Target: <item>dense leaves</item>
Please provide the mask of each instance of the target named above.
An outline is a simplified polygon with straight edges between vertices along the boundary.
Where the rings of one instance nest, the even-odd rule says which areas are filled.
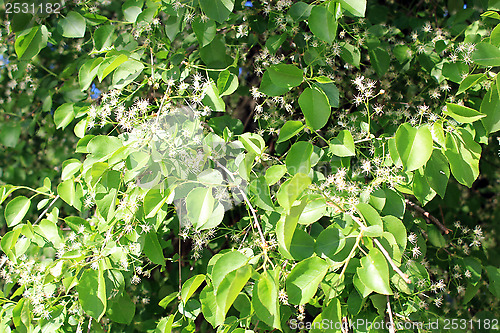
[[[495,136],[500,129],[500,14],[496,1],[381,2],[361,0],[296,1],[282,0],[260,1],[209,0],[191,1],[92,1],[40,4],[35,14],[13,2],[1,2],[0,47],[0,261],[0,332],[245,332],[342,331],[341,326],[356,324],[353,331],[375,331],[358,323],[382,323],[388,331],[413,331],[403,324],[460,322],[459,332],[493,330],[500,300],[498,237],[498,148]]]

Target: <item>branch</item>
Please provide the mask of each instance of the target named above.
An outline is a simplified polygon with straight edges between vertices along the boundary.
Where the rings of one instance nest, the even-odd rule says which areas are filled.
[[[60,196],[58,195],[57,195],[45,210],[44,210],[33,224],[34,225],[38,223],[45,215],[48,211],[54,204]]]
[[[234,177],[230,171],[220,163],[212,157],[208,157],[217,164],[217,166],[224,170],[229,176],[236,186],[240,192],[244,200],[248,206],[251,212],[254,222],[255,226],[258,230],[261,240],[261,248],[263,249],[267,257],[267,243],[257,218],[256,212],[245,193],[244,192],[240,187],[241,186],[237,185]]]
[[[374,242],[384,255],[389,262],[394,271],[398,273],[403,279],[407,284],[411,284],[411,280],[410,280],[408,275],[402,272],[396,265],[392,259],[389,254],[378,240],[379,239],[374,238],[373,240]]]
[[[415,210],[423,215],[427,220],[432,222],[440,229],[446,234],[448,234],[451,230],[446,227],[436,218],[426,211],[424,209],[408,199],[405,199],[406,204],[413,208]]]
[[[396,265],[388,253],[380,242],[376,238],[372,238],[374,242],[386,258],[395,272],[408,284],[412,283],[411,282],[408,275],[402,272]],[[345,213],[346,213],[359,225],[361,232],[365,229],[366,229],[366,227],[360,220],[360,219],[353,214],[344,210],[339,206],[336,204],[332,202],[327,202],[331,205],[333,205]]]
[[[387,298],[387,309],[389,316],[390,325],[389,330],[390,333],[395,333],[396,331],[393,319],[393,316],[390,304],[389,297],[388,295]]]

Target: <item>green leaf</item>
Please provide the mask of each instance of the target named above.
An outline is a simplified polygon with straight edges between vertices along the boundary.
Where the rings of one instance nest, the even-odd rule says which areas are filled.
[[[107,25],[103,25],[96,29],[94,36],[94,47],[97,52],[102,52],[110,50],[116,37],[114,36],[115,26],[108,24]]]
[[[356,273],[362,283],[367,287],[380,294],[389,295],[393,294],[389,284],[389,270],[388,265],[384,256],[377,248],[372,248],[366,257],[361,258],[361,267],[357,268]]]
[[[314,253],[315,242],[313,238],[306,232],[302,229],[296,228],[291,241],[289,251],[294,260],[302,260],[311,257]]]
[[[270,167],[266,170],[265,177],[266,183],[270,186],[276,183],[285,175],[286,171],[286,166],[284,165],[275,165]]]
[[[361,56],[359,48],[350,44],[344,42],[341,46],[341,51],[340,55],[343,60],[348,63],[357,68],[359,68],[360,64]]]
[[[152,262],[159,265],[165,265],[165,259],[163,255],[163,251],[158,239],[157,235],[155,231],[151,231],[145,235],[144,252],[147,257]]]
[[[425,167],[424,172],[427,182],[434,191],[442,198],[444,198],[450,174],[450,170],[447,159],[440,150],[434,149],[430,158]]]
[[[423,126],[417,129],[412,127],[409,123],[405,123],[400,125],[396,133],[396,146],[403,165],[407,171],[412,171],[419,168],[425,164],[431,156],[433,148],[433,142],[431,132],[427,127]]]
[[[486,267],[487,272],[489,281],[489,289],[493,295],[494,295],[498,298],[500,298],[500,268],[498,268],[490,265]]]
[[[285,162],[288,172],[292,175],[299,173],[308,174],[311,168],[311,156],[313,152],[313,146],[310,142],[306,141],[299,141],[292,145],[290,149],[287,154]]]
[[[274,205],[271,199],[270,193],[269,186],[265,180],[265,178],[261,176],[261,177],[255,179],[250,183],[249,190],[252,195],[252,199],[258,207],[268,211],[274,211],[275,209]]]
[[[97,270],[89,269],[85,270],[79,280],[79,282],[76,288],[78,293],[78,297],[81,305],[86,314],[99,321],[105,313],[107,302],[105,282],[103,275],[102,265],[101,264]]]
[[[209,83],[205,85],[205,87],[204,92],[205,96],[202,101],[203,104],[209,107],[214,111],[221,112],[225,112],[225,104],[221,97],[220,98],[219,92],[216,85],[213,81],[209,81]]]
[[[274,55],[276,52],[287,38],[289,34],[284,33],[282,34],[269,36],[266,41],[265,46],[268,49],[270,53]]]
[[[64,103],[55,110],[54,115],[54,123],[55,123],[57,127],[56,126],[57,129],[62,128],[64,129],[67,125],[69,125],[76,115],[75,109],[73,103]]]
[[[331,113],[331,108],[329,104],[328,100],[324,92],[317,88],[311,88],[307,87],[301,94],[298,101],[301,109],[306,119],[307,126],[314,130],[318,130],[324,127],[328,121]]]
[[[404,45],[395,45],[392,51],[394,55],[400,64],[402,64],[411,59],[411,50],[408,46]],[[444,68],[443,71],[444,73]]]
[[[479,174],[479,160],[481,153],[481,147],[473,139],[470,133],[461,128],[455,133],[448,133],[446,137],[446,147],[445,154],[450,164],[452,174],[459,183],[468,187],[471,187],[473,183]]]
[[[210,18],[218,22],[218,23],[222,23],[227,20],[234,7],[234,0],[200,0],[200,4],[201,8],[206,15]]]
[[[45,25],[35,26],[29,30],[25,30],[17,37],[14,45],[16,54],[20,60],[29,60],[36,56],[47,44],[48,36],[48,31]]]
[[[167,317],[162,318],[158,323],[158,324],[154,332],[155,333],[170,333],[172,332],[172,328],[174,323],[175,315],[172,314]]]
[[[313,200],[307,202],[305,207],[300,216],[298,223],[304,225],[310,225],[318,220],[326,214],[326,199],[322,196],[313,197]]]
[[[249,279],[252,273],[252,267],[249,265],[245,265],[227,274],[221,282],[215,294],[216,301],[218,309],[217,310],[217,322],[222,323],[229,309]]]
[[[222,254],[218,257],[214,257],[215,262],[212,269],[208,268],[207,271],[211,276],[212,283],[215,291],[217,290],[220,284],[226,275],[235,270],[245,265],[248,261],[248,259],[245,255],[238,251],[230,251]]]
[[[376,190],[371,193],[369,203],[384,215],[392,215],[399,218],[403,218],[405,210],[405,205],[403,197],[397,192],[391,189],[386,188]]]
[[[336,156],[342,157],[355,156],[355,147],[353,138],[349,130],[342,130],[336,137],[331,139],[329,143],[329,148],[331,153]]]
[[[481,103],[480,111],[487,116],[483,118],[482,117],[481,121],[483,125],[487,132],[491,134],[500,130],[500,101],[498,89],[498,82],[490,88],[485,95]],[[499,76],[497,76],[498,81]]]
[[[19,188],[17,186],[7,185],[2,185],[4,186],[0,186],[0,204],[2,204],[7,198],[12,193]]]
[[[149,190],[144,198],[143,203],[144,212],[146,216],[146,218],[150,218],[156,216],[157,214],[164,205],[172,203],[175,192],[168,189],[164,191],[154,188]]]
[[[85,136],[85,132],[87,129],[87,118],[83,118],[76,124],[73,131],[78,138],[82,138]]]
[[[30,207],[31,203],[30,199],[23,196],[18,196],[13,199],[6,205],[4,213],[6,222],[8,227],[12,227],[20,223],[24,218],[28,211]]]
[[[230,95],[235,92],[238,87],[238,77],[234,74],[230,72],[228,71],[230,70],[223,70],[219,75],[217,82],[217,87],[220,94],[220,96]]]
[[[289,302],[294,305],[302,305],[308,303],[315,294],[320,283],[328,270],[329,266],[324,260],[317,257],[311,257],[300,262],[294,267],[287,277],[285,284]]]
[[[399,246],[401,251],[403,251],[406,249],[407,241],[407,234],[406,229],[404,225],[401,220],[393,216],[385,216],[382,217],[384,229],[385,230],[393,235],[396,241]]]
[[[305,20],[310,16],[313,5],[308,4],[303,2],[295,2],[290,8],[287,13],[295,21],[300,21]]]
[[[308,24],[311,31],[315,36],[324,41],[331,44],[335,39],[337,32],[337,21],[334,15],[324,6],[317,5],[312,8],[310,15],[308,19]]]
[[[163,298],[158,304],[160,306],[164,308],[166,308],[173,300],[178,298],[178,294],[180,294],[176,291],[177,292],[173,292]]]
[[[277,142],[275,143],[280,143],[288,140],[299,133],[306,126],[300,121],[296,121],[290,120],[292,121],[287,121],[280,130]]]
[[[4,146],[13,148],[14,147],[18,144],[21,133],[21,128],[20,124],[6,123],[2,124],[0,124],[0,141]]]
[[[127,55],[122,54],[109,57],[105,59],[101,62],[97,71],[97,75],[100,82],[108,75],[112,72],[122,64],[126,62],[129,59]]]
[[[217,309],[218,307],[215,298],[214,290],[209,280],[207,280],[207,286],[201,290],[199,298],[201,303],[202,308],[202,312],[205,320],[207,320],[212,326],[217,327],[218,323],[217,322]]]
[[[390,66],[390,56],[388,52],[384,49],[380,47],[378,47],[374,49],[369,51],[370,61],[377,74],[379,78],[383,76],[386,73]]]
[[[78,78],[79,76],[79,84],[82,91],[86,90],[89,88],[99,69],[99,66],[103,60],[100,56],[99,58],[87,60],[80,68]]]
[[[289,88],[279,86],[273,83],[273,81],[271,80],[269,71],[266,71],[263,76],[260,85],[259,90],[264,94],[271,97],[280,96],[286,94],[289,90]]]
[[[9,259],[13,260],[15,259],[15,255],[12,250],[14,249],[15,251],[15,247],[21,234],[22,228],[21,226],[20,226],[8,232],[3,235],[0,242],[0,246],[3,252],[8,256],[9,256]]]
[[[67,14],[67,16],[59,22],[60,26],[62,30],[62,36],[69,38],[80,38],[84,37],[86,29],[86,23],[84,18],[78,12],[72,11]]]
[[[376,210],[370,205],[365,203],[360,203],[356,205],[356,209],[363,219],[367,225],[368,226],[378,226],[382,227],[383,223],[380,216]]]
[[[39,232],[57,248],[59,248],[62,242],[62,240],[61,236],[59,232],[59,227],[53,222],[46,219],[42,219],[38,225],[38,226],[33,227]]]
[[[211,43],[215,37],[217,32],[216,29],[216,23],[212,20],[208,20],[204,22],[198,17],[193,21],[192,26],[193,30],[200,45],[201,48]]]
[[[344,248],[345,244],[345,237],[340,230],[333,226],[330,226],[322,231],[319,235],[316,241],[316,252],[319,256],[324,257],[331,257],[339,252]]]
[[[290,251],[293,238],[299,218],[305,206],[305,202],[302,202],[300,205],[291,207],[289,214],[282,214],[282,215],[276,226],[276,237],[277,239],[279,252],[285,257],[289,259],[294,259],[294,258]]]
[[[177,15],[170,15],[167,19],[165,23],[165,32],[167,36],[170,41],[174,41],[176,37],[181,30],[184,26],[182,25],[185,25],[184,16],[184,11],[185,10],[181,9],[175,14]]]
[[[263,138],[259,135],[254,133],[246,132],[239,136],[239,139],[248,152],[252,153],[258,156],[262,155],[265,149],[265,143]]]
[[[101,161],[109,159],[116,151],[123,147],[121,140],[119,138],[112,136],[99,135],[91,138],[87,145],[87,151],[94,157]]]
[[[187,214],[194,226],[198,229],[204,225],[209,219],[212,214],[213,209],[215,201],[213,197],[211,188],[199,187],[192,190],[188,195],[186,199]]]
[[[114,297],[109,300],[106,311],[106,316],[113,321],[118,323],[123,324],[129,325],[132,321],[135,315],[136,307],[134,303],[126,292],[122,294]]]
[[[335,84],[331,82],[326,83],[318,82],[313,82],[313,86],[320,88],[326,95],[328,99],[329,103],[331,107],[338,108],[339,106],[339,91]]]
[[[475,50],[472,54],[471,58],[476,64],[489,67],[490,66],[500,66],[500,49],[497,47],[488,43],[480,42],[475,46]]]
[[[182,287],[181,294],[181,298],[184,303],[186,303],[189,298],[194,294],[199,287],[205,280],[205,275],[201,274],[192,277],[185,282],[184,283]]]
[[[365,16],[366,6],[367,1],[365,0],[340,0],[340,5],[341,3],[342,8],[346,10],[354,16],[360,17],[364,17]]]
[[[488,78],[485,74],[469,74],[460,84],[457,94],[460,94],[464,92],[470,88],[478,84]]]
[[[448,245],[447,241],[446,240],[442,235],[440,230],[434,225],[430,223],[427,227],[427,233],[429,242],[434,246],[438,248],[442,248]]]
[[[468,282],[469,282],[474,285],[478,284],[481,280],[481,276],[483,267],[480,261],[473,257],[469,256],[457,260],[457,261],[459,265],[464,271],[468,270],[471,274],[471,278],[468,278]]]
[[[72,179],[67,179],[58,185],[57,190],[57,191],[59,195],[68,205],[73,206],[78,205],[77,200],[75,186],[74,180]]]
[[[414,174],[413,181],[412,189],[413,193],[420,203],[424,206],[431,200],[433,199],[436,193],[430,186],[427,182],[423,174],[419,170],[415,170]]]
[[[252,299],[252,304],[257,318],[271,327],[281,330],[280,315],[280,305],[278,301],[278,287],[272,275],[269,271],[264,271],[260,276],[259,280],[254,284]]]
[[[142,0],[128,0],[122,5],[122,9],[124,16],[125,20],[128,22],[133,23],[136,21],[137,17],[142,11],[142,9],[144,1]]]
[[[144,66],[141,62],[131,59],[130,59],[119,66],[113,74],[112,85],[115,89],[120,89],[124,87],[129,84],[138,77],[144,68]]]
[[[490,37],[490,43],[495,46],[498,47],[500,46],[500,24],[498,24],[492,31]],[[500,16],[499,14],[495,12],[495,14]]]
[[[471,108],[464,106],[456,104],[450,103],[446,103],[446,110],[442,113],[449,116],[461,123],[471,123],[480,119],[487,116]]]
[[[298,198],[301,193],[311,184],[311,180],[308,176],[304,174],[298,173],[281,185],[281,186],[276,195],[278,202],[285,210],[289,211],[293,204]]]
[[[467,75],[469,70],[469,66],[464,63],[460,62],[450,63],[448,62],[443,64],[442,71],[443,76],[444,76],[451,81],[457,83],[461,83],[463,80],[463,75]]]
[[[279,64],[277,65],[273,65],[268,68],[267,71],[272,82],[274,84],[280,87],[289,88],[298,86],[302,83],[303,79],[303,74],[302,70],[293,65],[285,64]]]

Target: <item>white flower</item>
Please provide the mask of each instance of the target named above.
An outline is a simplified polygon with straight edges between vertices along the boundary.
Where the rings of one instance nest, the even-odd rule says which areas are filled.
[[[411,250],[413,258],[416,258],[420,256],[421,254],[420,248],[417,246],[416,246]]]
[[[411,232],[408,236],[408,241],[409,241],[413,244],[415,245],[417,242],[418,236],[413,232]]]
[[[283,289],[281,289],[278,294],[278,298],[281,303],[285,305],[288,305],[288,296],[285,290]]]
[[[434,301],[434,303],[437,307],[441,307],[442,303],[442,296],[437,297]]]
[[[131,279],[131,283],[135,285],[137,285],[139,282],[140,284],[141,278],[136,274],[135,273]]]

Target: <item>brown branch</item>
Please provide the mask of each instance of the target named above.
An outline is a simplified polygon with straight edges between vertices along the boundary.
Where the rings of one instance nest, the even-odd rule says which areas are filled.
[[[391,333],[395,333],[396,331],[391,308],[389,296],[387,296],[387,310],[389,317],[390,324],[389,331]]]
[[[442,231],[446,234],[448,234],[451,230],[449,229],[445,226],[435,217],[413,202],[407,199],[405,199],[406,204],[411,207],[415,210],[423,215],[428,221],[432,222]]]

